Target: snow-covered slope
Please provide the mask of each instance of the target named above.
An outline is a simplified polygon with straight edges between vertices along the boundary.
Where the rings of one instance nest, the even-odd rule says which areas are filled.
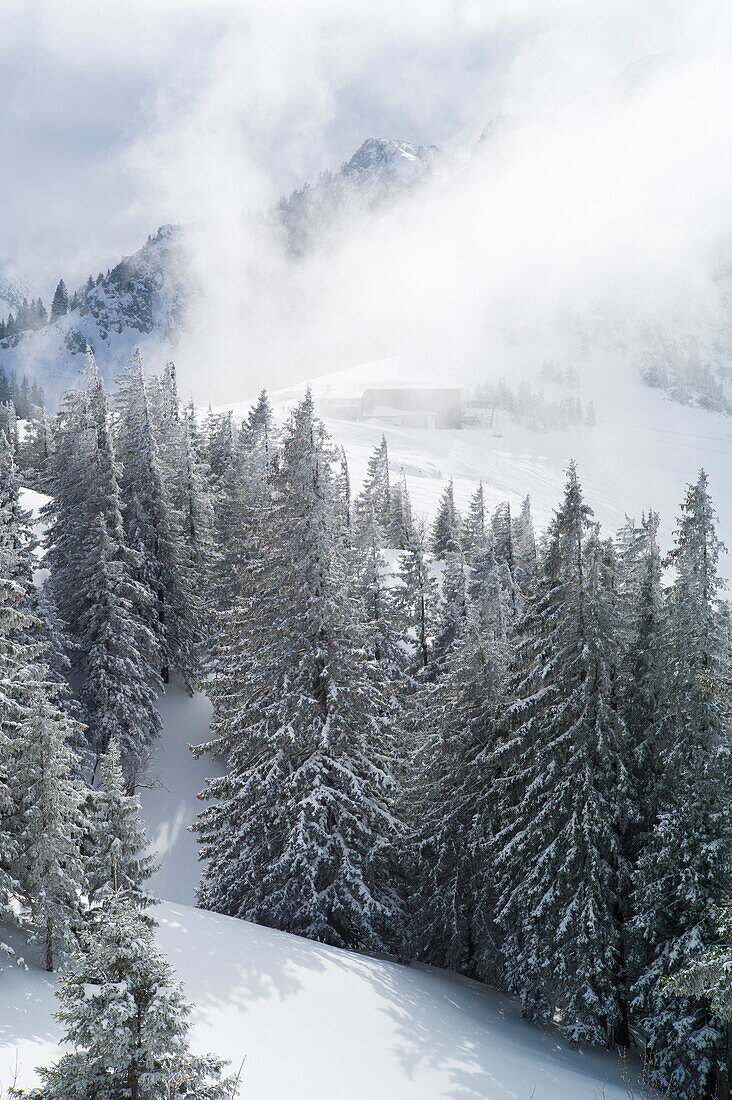
[[[422,147],[404,141],[369,137],[337,172],[324,171],[316,183],[302,187],[280,201],[276,213],[285,231],[288,247],[294,254],[301,254],[313,248],[333,241],[342,233],[345,221],[384,207],[432,176],[440,167],[442,156],[436,146]]]
[[[613,1055],[572,1049],[555,1032],[537,1030],[521,1019],[514,1003],[486,987],[439,971],[405,966],[336,949],[189,907],[198,877],[195,841],[187,828],[199,808],[196,797],[211,770],[211,761],[194,761],[186,746],[206,739],[211,705],[202,695],[191,697],[174,681],[159,704],[164,726],[149,782],[142,792],[143,810],[152,844],[163,864],[152,885],[166,901],[158,910],[160,946],[173,964],[194,1007],[192,1041],[195,1049],[215,1051],[238,1067],[244,1058],[241,1096],[259,1100],[371,1100],[376,1096],[422,1100],[439,1097],[534,1100],[595,1100],[604,1086],[606,1100],[621,1100],[625,1093]],[[58,1057],[60,1028],[54,1017],[54,978],[37,968],[35,955],[15,937],[16,950],[30,963],[28,971],[8,965],[0,975],[0,1096],[18,1067],[18,1084],[29,1085],[36,1079],[34,1068]],[[22,502],[36,513],[44,497],[26,492]]]
[[[132,256],[124,257],[98,284],[78,289],[79,304],[66,315],[34,332],[23,333],[0,342],[0,366],[7,372],[26,373],[42,382],[47,398],[53,401],[74,382],[88,344],[95,353],[100,370],[110,382],[137,344],[157,367],[172,355],[181,332],[185,310],[191,294],[186,265],[184,232],[177,226],[163,226]]]
[[[235,920],[168,903],[158,908],[159,943],[180,976],[194,1008],[193,1046],[228,1057],[237,1069],[244,1058],[241,1097],[250,1100],[356,1100],[453,1097],[493,1100],[595,1100],[606,1083],[605,1100],[620,1100],[625,1094],[612,1056],[570,1049],[556,1034],[535,1029],[520,1019],[514,1004],[485,987],[438,972],[404,967],[332,948]],[[28,972],[12,967],[0,975],[0,1090],[9,1083],[17,1057],[21,1085],[34,1080],[34,1067],[58,1056],[59,1025],[54,1021],[53,977],[33,967]]]
[[[449,478],[454,478],[457,502],[461,508],[482,479],[489,505],[508,499],[514,506],[530,493],[537,527],[545,527],[560,499],[570,458],[576,459],[587,498],[607,533],[615,531],[629,514],[637,519],[650,508],[660,511],[662,543],[668,548],[687,483],[695,479],[702,465],[707,471],[724,541],[732,550],[732,417],[677,403],[643,384],[635,364],[626,355],[599,349],[585,366],[579,394],[583,401],[594,400],[597,426],[574,425],[569,431],[534,432],[499,411],[493,427],[434,431],[324,418],[330,434],[346,451],[355,493],[365,476],[368,456],[385,433],[394,476],[403,468],[415,509],[430,518]],[[315,400],[343,395],[386,381],[419,377],[419,367],[393,358],[311,380],[271,395],[277,412],[283,417],[311,384]],[[551,392],[551,386],[541,381],[535,365],[543,363],[540,349],[535,356],[493,366],[491,377],[506,376],[515,387],[523,378]],[[723,558],[722,571],[732,578],[732,560]],[[242,416],[249,406],[244,402],[234,406],[235,416]]]

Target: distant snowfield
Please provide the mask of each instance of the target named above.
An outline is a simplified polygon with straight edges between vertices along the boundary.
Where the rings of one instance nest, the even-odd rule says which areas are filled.
[[[642,384],[627,355],[599,350],[582,370],[583,383],[579,390],[563,389],[536,379],[542,357],[538,351],[528,371],[525,358],[515,364],[508,362],[485,372],[494,381],[503,375],[514,389],[523,377],[531,382],[533,392],[543,389],[548,398],[557,399],[565,395],[594,401],[597,426],[574,426],[570,431],[532,432],[499,410],[495,415],[501,436],[483,427],[454,430],[403,429],[325,418],[325,425],[336,443],[346,448],[353,491],[357,493],[364,478],[368,457],[384,433],[387,439],[392,477],[404,470],[415,511],[431,518],[448,479],[454,479],[457,504],[463,509],[481,480],[489,506],[508,499],[514,507],[529,493],[537,528],[544,529],[561,498],[568,461],[575,458],[586,497],[607,535],[613,533],[628,515],[638,520],[649,507],[660,513],[662,546],[668,549],[687,483],[695,480],[702,465],[706,469],[723,539],[732,550],[732,418],[675,403]],[[340,395],[404,375],[412,380],[419,373],[392,358],[311,380],[317,407],[318,396]],[[283,417],[304,394],[307,381],[271,395],[276,412]],[[723,574],[732,579],[732,560],[726,557],[721,564]],[[248,412],[249,402],[233,405],[236,418]]]

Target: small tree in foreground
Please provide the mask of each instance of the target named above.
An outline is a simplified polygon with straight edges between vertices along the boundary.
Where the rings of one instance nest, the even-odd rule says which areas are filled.
[[[52,1066],[40,1070],[44,1084],[29,1092],[15,1092],[18,1100],[185,1100],[230,1100],[235,1094],[234,1080],[222,1077],[224,1062],[213,1055],[195,1056],[188,1050],[189,1008],[168,964],[156,949],[151,926],[120,892],[115,894],[112,906],[102,913],[83,938],[84,951],[76,956],[57,993],[61,1006],[56,1018],[65,1026],[65,1042],[73,1049]]]

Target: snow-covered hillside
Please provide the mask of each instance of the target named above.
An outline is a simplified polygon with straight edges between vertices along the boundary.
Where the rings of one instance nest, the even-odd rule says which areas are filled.
[[[258,1100],[356,1100],[453,1097],[493,1100],[595,1100],[604,1085],[606,1100],[625,1097],[614,1055],[572,1049],[555,1033],[538,1030],[520,1019],[515,1003],[486,987],[439,972],[357,955],[175,903],[180,898],[190,899],[197,874],[194,839],[184,830],[195,814],[197,793],[209,768],[190,759],[185,745],[206,735],[209,704],[199,696],[191,699],[175,684],[161,704],[165,727],[156,768],[165,786],[143,791],[144,810],[152,840],[164,863],[152,886],[168,901],[158,908],[159,942],[181,978],[194,1009],[193,1045],[196,1049],[214,1051],[231,1060],[236,1069],[244,1058],[242,1097]],[[36,967],[28,951],[29,971],[9,966],[0,974],[0,1089],[9,1083],[17,1059],[21,1084],[34,1081],[34,1067],[58,1056],[59,1025],[54,1021],[54,978]]]
[[[384,433],[388,443],[392,472],[397,475],[403,467],[415,509],[430,517],[449,478],[454,478],[457,503],[463,508],[481,479],[490,505],[507,499],[515,506],[529,493],[537,526],[544,529],[561,496],[568,460],[576,458],[587,499],[608,534],[616,530],[628,515],[638,518],[651,507],[660,513],[662,546],[669,547],[686,484],[694,479],[702,465],[707,471],[724,541],[732,550],[732,419],[722,414],[679,404],[643,384],[628,356],[605,351],[586,364],[580,395],[594,401],[597,426],[574,425],[569,431],[534,432],[499,412],[494,429],[430,430],[324,418],[334,441],[346,448],[354,492],[364,479],[368,457]],[[309,381],[316,400],[402,377],[413,379],[419,370],[394,358]],[[281,417],[302,397],[308,382],[271,395]],[[510,379],[537,378],[525,361],[493,366],[493,376],[505,375]],[[722,572],[732,578],[732,560],[723,557]],[[249,403],[234,405],[235,416],[244,416]],[[540,351],[532,362],[542,364]]]
[[[292,253],[301,254],[313,248],[332,241],[342,234],[348,219],[382,208],[432,176],[439,167],[442,155],[435,146],[423,147],[404,141],[369,137],[337,172],[325,171],[314,185],[307,184],[280,201],[277,208],[277,215],[285,231],[288,247]]]
[[[244,1058],[242,1096],[261,1098],[396,1098],[515,1098],[595,1100],[604,1088],[605,1100],[619,1100],[626,1095],[614,1055],[573,1049],[555,1032],[539,1030],[521,1020],[515,1003],[488,988],[439,971],[408,967],[339,950],[232,919],[198,911],[190,906],[198,876],[195,842],[187,827],[193,820],[211,761],[194,761],[186,746],[206,738],[210,708],[203,696],[189,697],[178,683],[172,683],[159,705],[165,725],[149,781],[141,796],[151,842],[162,863],[152,887],[167,901],[158,910],[160,945],[179,974],[194,1009],[193,1047],[220,1053],[237,1068]],[[54,979],[35,966],[35,955],[15,940],[31,967],[27,971],[8,965],[0,977],[0,1086],[8,1085],[17,1063],[21,1085],[34,1081],[34,1067],[57,1057],[60,1028],[54,1018]],[[23,502],[36,511],[43,498],[26,494]],[[358,439],[351,438],[353,455],[358,453]],[[434,442],[443,433],[424,433],[430,439]]]
[[[128,360],[134,347],[139,345],[152,363],[159,364],[172,356],[179,337],[191,291],[186,268],[184,234],[178,226],[163,226],[133,256],[125,257],[96,284],[80,288],[76,293],[80,303],[65,315],[36,331],[19,334],[0,342],[0,365],[7,373],[28,374],[42,382],[48,400],[54,402],[66,388],[74,384],[77,373],[83,365],[87,343],[95,353],[99,368],[109,382]]]
[[[478,984],[341,951],[236,920],[168,903],[158,908],[159,942],[181,978],[194,1008],[193,1048],[220,1053],[238,1068],[244,1058],[241,1097],[256,1100],[371,1100],[379,1096],[392,1100],[454,1097],[493,1100],[595,1100],[604,1084],[606,1100],[618,1100],[625,1095],[613,1057],[571,1049],[553,1033],[538,1031],[520,1019],[513,1003]],[[54,978],[38,970],[6,969],[0,981],[0,1088],[9,1084],[17,1053],[20,1083],[29,1084],[34,1078],[33,1067],[57,1057],[59,1025],[52,1019]]]

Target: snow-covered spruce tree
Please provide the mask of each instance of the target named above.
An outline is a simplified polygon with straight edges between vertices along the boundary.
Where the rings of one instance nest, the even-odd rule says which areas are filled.
[[[188,1042],[190,1009],[168,963],[156,949],[153,928],[131,901],[119,892],[107,906],[98,910],[93,924],[84,933],[82,946],[56,992],[61,1006],[57,1016],[64,1029],[64,1042],[71,1050],[52,1066],[39,1070],[44,1083],[38,1088],[18,1094],[19,1100],[181,1100],[232,1100],[235,1082],[222,1076],[225,1063],[217,1057],[192,1055]]]
[[[497,557],[499,561],[504,562],[513,575],[515,567],[513,537],[513,528],[510,505],[508,502],[503,502],[495,510],[491,520],[494,536]]]
[[[391,517],[387,542],[390,547],[399,550],[404,551],[408,549],[412,535],[413,519],[411,501],[403,468],[399,480],[391,486]]]
[[[512,578],[505,565],[497,561],[492,529],[488,525],[482,542],[474,545],[470,553],[470,570],[468,580],[468,595],[482,630],[492,632],[495,637],[505,641],[511,634],[515,625],[514,612],[513,585]]]
[[[511,521],[511,527],[515,582],[523,596],[528,595],[536,580],[538,563],[536,539],[531,512],[531,498],[527,495],[522,502],[520,513]]]
[[[203,441],[205,449],[205,457],[210,470],[212,483],[214,487],[219,485],[231,461],[236,441],[236,434],[231,410],[220,413],[214,413],[210,405],[203,426]]]
[[[243,563],[254,551],[252,544],[252,526],[257,524],[260,511],[267,506],[270,498],[270,473],[275,442],[273,416],[266,391],[262,391],[257,401],[242,424],[228,464],[222,476],[217,511],[217,539],[219,547],[219,582],[218,602],[221,607],[228,608],[233,603],[239,582],[239,572]]]
[[[59,686],[43,679],[43,669],[37,669],[27,687],[28,697],[26,712],[13,737],[14,771],[12,781],[18,825],[18,874],[23,898],[29,910],[29,920],[34,939],[43,945],[46,970],[53,971],[59,955],[73,949],[82,922],[81,807],[81,790],[73,775],[73,759],[69,744],[80,737],[75,721],[58,706],[54,698]]]
[[[30,902],[33,930],[46,940],[46,960],[50,970],[56,948],[68,942],[79,906],[74,886],[77,868],[74,814],[77,798],[70,777],[70,755],[66,741],[80,738],[79,726],[60,712],[54,703],[60,684],[48,681],[43,663],[50,645],[50,629],[38,616],[39,604],[33,582],[33,541],[29,525],[30,517],[20,506],[12,452],[4,433],[0,433],[0,799],[0,908],[7,914],[12,897]]]
[[[462,550],[459,546],[457,550],[447,552],[440,594],[437,602],[434,626],[434,633],[430,653],[429,675],[433,677],[441,672],[446,657],[460,631],[461,626],[467,614],[469,601],[468,592],[469,570]]]
[[[27,637],[27,619],[21,608],[22,587],[11,575],[17,568],[16,555],[0,541],[0,920],[10,924],[15,918],[13,903],[22,893],[19,877],[19,824],[17,816],[14,737],[27,709],[28,699],[28,664],[38,656],[34,650],[29,652]],[[10,948],[0,938],[0,954],[11,954]],[[0,511],[0,523],[6,518]]]
[[[156,638],[162,659],[162,680],[168,682],[170,665],[178,669],[187,685],[192,685],[196,677],[196,624],[192,605],[199,578],[192,578],[180,568],[180,549],[176,536],[177,532],[163,478],[150,412],[140,350],[135,349],[127,367],[117,378],[118,389],[115,400],[117,410],[116,453],[122,465],[120,485],[124,531],[127,544],[136,554],[136,579],[146,591],[145,599],[136,611]]]
[[[638,527],[631,523],[619,533],[619,610],[622,636],[622,706],[628,732],[637,811],[637,818],[630,831],[629,853],[634,863],[657,821],[659,792],[664,782],[664,742],[669,728],[669,653],[668,618],[662,591],[662,566],[657,536],[659,525],[658,515],[651,510]]]
[[[342,531],[337,522],[332,454],[309,393],[291,417],[274,481],[274,504],[261,518],[262,551],[251,558],[234,608],[226,619],[213,692],[212,739],[196,751],[218,753],[227,763],[226,776],[210,781],[203,797],[210,803],[196,825],[206,866],[198,892],[201,906],[341,946],[384,947],[398,906],[384,870],[389,843],[397,827],[389,807],[392,791],[385,712],[378,667],[366,650],[367,637],[348,573]]]
[[[665,672],[669,695],[667,721],[660,752],[661,778],[656,825],[639,859],[634,897],[634,930],[639,939],[634,1010],[653,1047],[658,1079],[692,1100],[713,1096],[718,1060],[728,1061],[727,1027],[694,998],[667,996],[664,980],[685,969],[716,941],[715,908],[732,889],[729,856],[732,845],[732,823],[730,819],[730,722],[726,704],[704,684],[705,677],[729,677],[729,631],[726,610],[719,597],[723,582],[718,574],[718,558],[723,547],[718,538],[707,478],[703,470],[683,503],[671,559],[676,575],[668,594],[669,642]]]
[[[100,760],[98,771],[98,786],[87,793],[84,817],[85,831],[83,849],[84,883],[89,906],[94,910],[107,905],[114,890],[123,894],[127,900],[141,911],[147,909],[155,900],[146,887],[156,868],[155,858],[149,854],[147,838],[140,814],[139,798],[127,794],[117,746],[113,741]]]
[[[395,686],[404,679],[408,657],[403,635],[398,626],[398,617],[394,587],[387,584],[385,574],[386,570],[380,547],[380,529],[372,511],[368,520],[363,519],[362,534],[363,547],[358,557],[358,572],[355,583],[364,619],[367,648],[370,655],[378,665],[385,682]]]
[[[23,441],[19,443],[17,459],[18,467],[22,474],[23,482],[26,486],[40,492],[48,493],[49,489],[49,472],[52,449],[52,429],[50,420],[44,409],[38,418],[30,421]]]
[[[0,404],[0,432],[4,433],[12,449],[14,457],[17,453],[19,448],[19,438],[17,418],[14,402],[10,401],[5,403]]]
[[[353,513],[355,530],[359,539],[369,526],[373,514],[381,534],[381,540],[384,545],[388,536],[392,517],[388,450],[385,437],[383,434],[380,444],[375,448],[368,461],[366,477],[361,491],[354,501]]]
[[[69,305],[69,299],[67,290],[63,279],[60,279],[55,290],[51,305],[50,318],[51,323],[52,323],[68,313]]]
[[[171,480],[172,520],[174,525],[177,553],[176,563],[181,591],[185,594],[187,631],[179,636],[181,666],[192,670],[191,679],[198,680],[207,667],[213,626],[212,613],[212,594],[208,585],[201,580],[215,577],[216,559],[214,540],[214,511],[207,476],[207,468],[198,453],[195,443],[195,424],[191,423],[191,414],[186,410],[181,419],[177,463]]]
[[[681,997],[695,1005],[706,1004],[715,1021],[729,1029],[732,1025],[732,903],[727,899],[713,914],[717,934],[714,942],[704,948],[699,955],[685,962],[683,968],[662,984],[661,991],[668,997]],[[708,1087],[706,1095],[715,1099],[729,1096],[732,1082],[732,1067],[728,1048],[721,1052],[714,1073],[710,1073],[703,1083]]]
[[[443,493],[436,517],[432,529],[431,548],[435,558],[442,560],[450,553],[459,551],[462,525],[460,516],[455,506],[453,482],[452,478]]]
[[[628,887],[623,836],[633,812],[626,758],[627,732],[617,708],[618,685],[613,682],[612,666],[618,642],[602,551],[572,463],[562,505],[552,521],[539,580],[519,626],[510,716],[514,727],[496,755],[498,816],[503,823],[495,844],[499,891],[498,918],[505,935],[503,955],[507,985],[520,995],[525,1013],[537,1020],[551,1020],[559,1010],[566,1032],[575,1040],[604,1044],[628,1039],[623,924],[619,903]]]
[[[491,787],[505,672],[505,655],[493,636],[482,631],[472,608],[463,619],[440,678],[421,687],[416,708],[423,733],[413,758],[406,804],[410,809],[415,875],[409,903],[409,925],[412,951],[420,959],[467,974],[496,977],[498,958],[494,921],[495,886],[490,858],[494,831],[494,799]]]
[[[113,739],[118,743],[127,782],[132,786],[159,732],[160,718],[154,704],[159,686],[160,654],[156,639],[139,610],[151,594],[137,580],[138,557],[125,541],[121,510],[118,466],[113,449],[106,395],[93,358],[88,353],[84,389],[67,393],[59,416],[52,466],[53,498],[43,511],[49,520],[46,561],[51,571],[51,589],[56,605],[72,639],[80,700],[93,752],[101,755]]]
[[[345,448],[341,447],[339,453],[339,460],[337,476],[337,494],[340,505],[341,522],[349,542],[351,538],[352,517],[350,472]]]
[[[462,531],[462,542],[464,551],[468,560],[472,560],[473,554],[484,547],[488,540],[489,523],[487,521],[483,486],[481,481],[478,488],[471,498]]]
[[[396,594],[398,607],[403,621],[405,633],[413,639],[415,654],[414,660],[415,672],[423,675],[429,664],[431,643],[435,619],[435,610],[438,597],[438,587],[427,556],[424,527],[414,522],[407,533],[407,547],[401,556],[398,585]]]

